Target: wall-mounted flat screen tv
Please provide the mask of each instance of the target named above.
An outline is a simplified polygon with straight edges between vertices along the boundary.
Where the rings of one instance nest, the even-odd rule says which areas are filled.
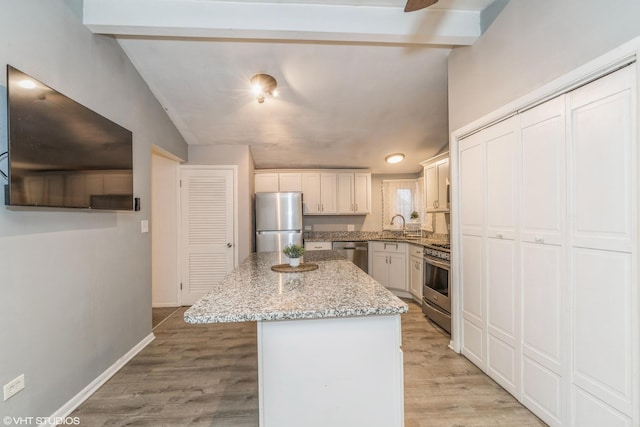
[[[8,183],[5,193],[5,203],[10,206],[19,206],[123,210],[133,210],[132,137],[131,132],[15,68],[7,65],[8,123],[9,138],[8,151]]]

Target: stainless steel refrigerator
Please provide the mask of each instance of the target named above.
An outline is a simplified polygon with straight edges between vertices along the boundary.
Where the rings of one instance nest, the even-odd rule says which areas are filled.
[[[280,252],[288,245],[294,243],[302,246],[302,194],[298,192],[282,192],[280,193],[256,193],[256,252],[263,252],[275,251]]]

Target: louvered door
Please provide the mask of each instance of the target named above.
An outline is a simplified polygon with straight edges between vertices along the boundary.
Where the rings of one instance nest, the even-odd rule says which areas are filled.
[[[225,169],[183,167],[181,175],[182,185],[181,189],[182,223],[181,231],[182,249],[182,305],[191,305],[204,295],[228,273],[233,270],[235,262],[233,182],[233,170]]]

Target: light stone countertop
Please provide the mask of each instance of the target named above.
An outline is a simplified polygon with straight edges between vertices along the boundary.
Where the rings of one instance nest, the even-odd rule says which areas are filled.
[[[305,253],[304,262],[315,262],[320,266],[317,270],[299,273],[279,273],[271,270],[272,265],[283,263],[278,252],[253,253],[222,280],[206,295],[185,312],[184,318],[187,323],[215,323],[272,320],[308,319],[355,316],[400,314],[408,311],[408,306],[380,284],[349,261],[332,251],[310,251]]]

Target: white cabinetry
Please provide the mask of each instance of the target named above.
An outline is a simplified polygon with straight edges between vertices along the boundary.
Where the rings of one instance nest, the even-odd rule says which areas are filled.
[[[366,214],[370,212],[371,177],[369,173],[337,173],[337,214]]]
[[[279,178],[278,173],[262,173],[258,174],[255,174],[255,192],[279,192]]]
[[[634,64],[485,129],[458,142],[459,215],[458,219],[461,343],[462,352],[550,426],[640,425],[640,385],[634,381],[640,371],[637,283],[637,172],[635,142],[636,129],[635,66]]]
[[[279,173],[279,192],[302,192],[302,173]]]
[[[398,242],[374,242],[369,242],[369,264],[371,267],[371,276],[384,286],[392,290],[400,291],[408,293],[407,272],[407,244]]]
[[[332,250],[332,242],[328,241],[324,241],[316,242],[318,241],[313,241],[311,242],[305,242],[304,247],[305,251],[318,250]]]
[[[336,198],[337,173],[328,173],[314,172],[312,173],[302,173],[302,180],[303,204],[303,213],[307,215],[320,214],[337,214]]]
[[[303,192],[303,214],[308,215],[365,215],[371,212],[371,172],[358,172],[353,170],[321,169],[316,170],[263,170],[255,172],[255,192]]]
[[[449,187],[450,183],[449,174],[449,154],[448,152],[420,163],[424,168],[425,192],[426,208],[427,212],[449,212]]]
[[[415,300],[420,304],[422,303],[423,289],[423,247],[418,245],[413,245],[409,244],[409,291]]]
[[[271,172],[267,173],[255,173],[255,192],[302,192],[302,174],[298,172],[294,173],[286,173]]]

